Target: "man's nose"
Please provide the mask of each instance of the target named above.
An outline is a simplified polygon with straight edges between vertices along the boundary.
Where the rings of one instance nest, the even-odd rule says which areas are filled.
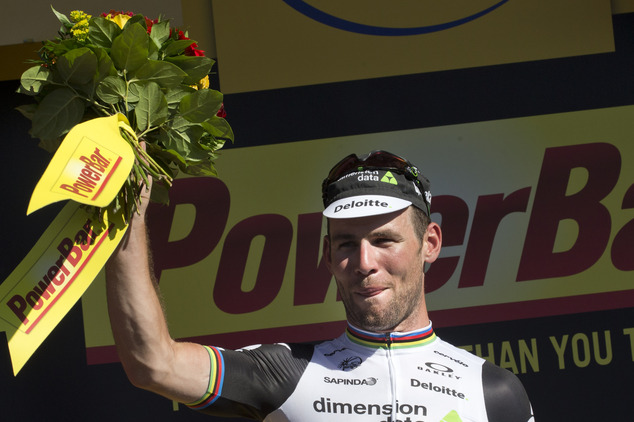
[[[378,269],[376,255],[376,250],[370,243],[366,241],[362,241],[359,246],[358,251],[358,255],[357,272],[363,276],[367,276],[371,274],[376,273]]]

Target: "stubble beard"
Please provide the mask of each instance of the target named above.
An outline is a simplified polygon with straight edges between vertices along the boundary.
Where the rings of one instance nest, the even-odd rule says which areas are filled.
[[[373,305],[369,307],[361,308],[354,305],[352,298],[342,295],[342,298],[348,321],[355,326],[364,330],[375,332],[393,332],[404,321],[409,318],[414,319],[419,315],[424,294],[423,289],[423,272],[421,267],[414,276],[415,280],[407,284],[406,288],[401,289],[398,294],[394,295],[388,304],[382,307]]]

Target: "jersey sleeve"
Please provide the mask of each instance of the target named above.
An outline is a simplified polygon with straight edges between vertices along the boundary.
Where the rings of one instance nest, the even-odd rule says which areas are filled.
[[[482,378],[487,416],[489,422],[534,422],[531,404],[524,388],[519,379],[511,372],[486,361],[483,366],[482,371]]]
[[[259,346],[238,350],[226,350],[214,347],[206,347],[209,353],[211,365],[208,392],[197,402],[186,404],[191,408],[208,414],[220,416],[238,416],[262,420],[270,413],[280,407],[293,392],[313,354],[314,346],[309,344],[276,344]]]

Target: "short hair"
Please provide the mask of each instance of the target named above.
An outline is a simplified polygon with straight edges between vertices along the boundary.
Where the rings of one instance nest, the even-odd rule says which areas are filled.
[[[421,243],[426,232],[427,228],[431,222],[430,217],[426,213],[426,212],[414,206],[409,206],[412,210],[412,214],[411,218],[415,234],[419,239]]]

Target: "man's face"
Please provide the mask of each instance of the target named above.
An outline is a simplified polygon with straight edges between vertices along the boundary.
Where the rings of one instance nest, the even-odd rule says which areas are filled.
[[[415,235],[410,207],[402,211],[376,216],[347,219],[329,219],[329,236],[325,238],[324,253],[330,270],[335,277],[346,311],[349,322],[360,328],[377,332],[398,331],[408,331],[420,328],[428,323],[424,299],[424,263],[433,261],[429,255],[430,248],[427,241],[429,229],[422,240]]]

